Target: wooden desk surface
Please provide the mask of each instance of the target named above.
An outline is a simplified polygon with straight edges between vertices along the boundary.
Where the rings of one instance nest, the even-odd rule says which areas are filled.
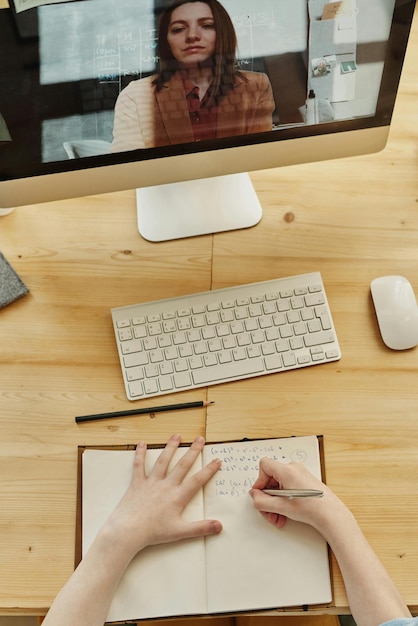
[[[408,276],[418,294],[418,159],[417,88],[418,22],[417,17],[404,70],[389,144],[381,154],[257,173],[251,175],[264,209],[263,221],[254,229],[155,245],[144,241],[136,235],[134,192],[21,208],[0,220],[0,248],[30,288],[32,294],[1,311],[0,381],[0,614],[43,614],[73,569],[77,445],[131,443],[143,438],[152,443],[163,441],[175,430],[187,440],[205,432],[209,440],[313,434],[324,435],[327,481],[349,505],[413,611],[418,609],[418,349],[403,353],[391,352],[381,343],[368,288],[373,277],[396,272]],[[133,408],[125,398],[108,310],[113,306],[312,271],[321,270],[344,356],[338,363],[168,396],[166,402],[208,399],[216,401],[206,414],[204,409],[103,422],[75,425],[74,415]],[[344,611],[347,602],[338,572],[334,570],[335,610]]]

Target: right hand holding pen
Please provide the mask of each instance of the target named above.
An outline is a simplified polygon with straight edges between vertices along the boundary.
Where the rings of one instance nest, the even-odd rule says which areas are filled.
[[[342,505],[341,501],[319,479],[315,478],[303,464],[294,462],[285,464],[268,458],[264,458],[260,460],[259,475],[250,492],[255,508],[261,512],[270,522],[280,528],[284,526],[287,518],[309,524],[319,530],[323,530],[323,526],[328,520],[332,520],[333,510]],[[324,492],[323,498],[279,498],[266,494],[261,490],[269,488],[284,489],[316,489]]]

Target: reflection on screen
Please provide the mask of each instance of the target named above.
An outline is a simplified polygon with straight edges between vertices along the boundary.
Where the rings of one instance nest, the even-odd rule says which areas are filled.
[[[119,95],[129,84],[154,74],[158,63],[155,4],[153,0],[90,0],[39,7],[36,15],[38,37],[26,42],[14,41],[15,49],[5,51],[10,59],[15,52],[16,62],[0,78],[0,114],[14,145],[14,158],[46,163],[110,152],[113,132],[115,102]],[[275,104],[272,121],[274,131],[311,123],[316,124],[373,116],[376,110],[384,63],[385,47],[389,35],[395,0],[345,0],[344,12],[325,20],[326,1],[287,0],[221,0],[231,18],[238,38],[238,62],[240,70],[265,73],[270,82]],[[314,107],[308,96],[313,93]]]

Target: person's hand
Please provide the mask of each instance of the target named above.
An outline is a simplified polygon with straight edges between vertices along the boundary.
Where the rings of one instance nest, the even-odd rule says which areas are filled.
[[[131,558],[140,550],[146,546],[219,533],[222,529],[221,523],[215,520],[185,521],[182,517],[183,510],[193,497],[212,477],[220,467],[220,460],[214,460],[193,475],[187,476],[205,443],[203,437],[198,437],[170,471],[169,466],[174,454],[179,446],[182,438],[178,435],[172,435],[149,474],[145,473],[145,459],[147,448],[145,442],[139,443],[136,450],[131,482],[127,491],[105,525],[104,531],[111,540],[118,542],[119,546],[130,554]]]
[[[294,462],[288,463],[281,463],[268,458],[264,458],[260,460],[259,475],[250,492],[255,508],[261,512],[270,522],[280,528],[284,526],[287,518],[307,523],[322,531],[327,522],[332,523],[333,515],[344,506],[334,493],[323,483],[311,474],[303,464]],[[288,489],[314,489],[323,491],[323,497],[307,498],[292,498],[280,497],[264,494],[262,490],[267,488]]]

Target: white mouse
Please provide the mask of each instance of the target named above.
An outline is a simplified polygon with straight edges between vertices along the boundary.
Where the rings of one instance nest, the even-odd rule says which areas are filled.
[[[371,285],[371,292],[381,335],[384,342],[388,347],[394,350],[403,350],[412,348],[418,345],[418,308],[415,296],[410,282],[402,276],[383,276],[372,280]]]

